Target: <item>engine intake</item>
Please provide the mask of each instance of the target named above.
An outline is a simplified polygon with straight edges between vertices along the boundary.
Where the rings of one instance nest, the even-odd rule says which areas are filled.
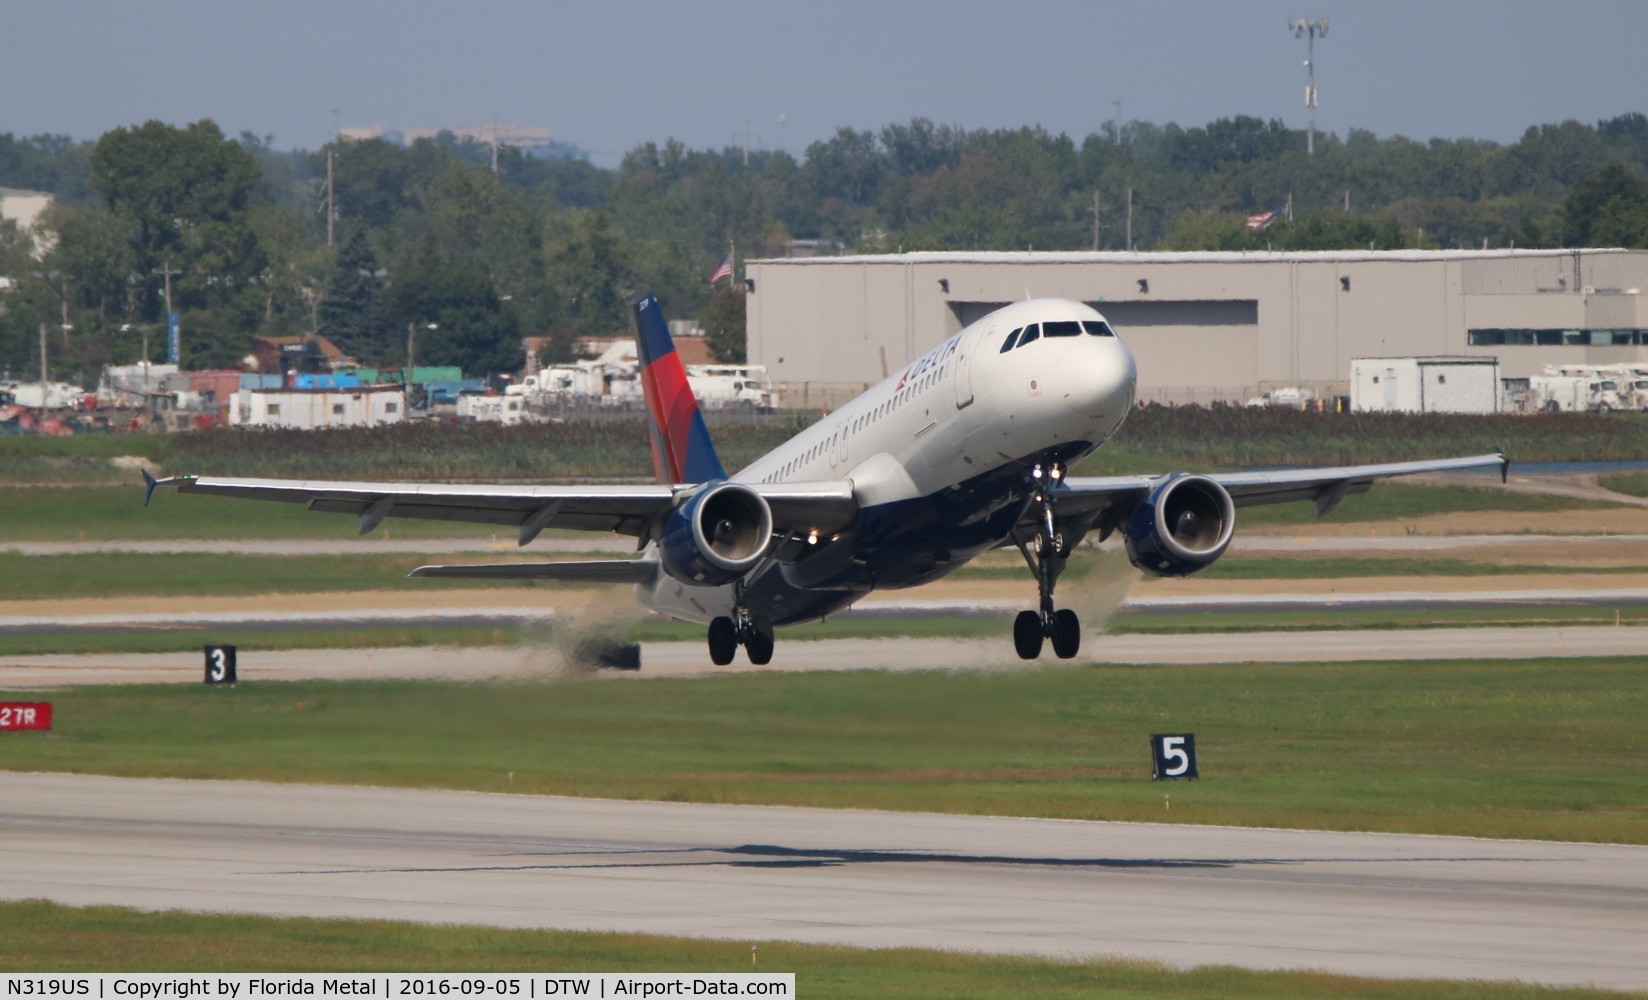
[[[700,490],[670,514],[659,544],[659,559],[667,575],[683,583],[696,586],[720,586],[731,582],[754,568],[767,550],[772,534],[772,517],[769,505],[756,491],[742,484],[722,483]]]
[[[1233,533],[1235,518],[1234,505],[1228,492],[1217,482],[1202,476],[1177,474],[1156,485],[1132,511],[1123,532],[1129,559],[1139,569],[1159,576],[1187,576],[1210,565],[1227,549]]]

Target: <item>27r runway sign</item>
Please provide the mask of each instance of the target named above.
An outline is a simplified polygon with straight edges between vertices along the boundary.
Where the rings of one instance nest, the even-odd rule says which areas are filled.
[[[51,730],[52,708],[50,703],[0,702],[0,731],[29,730]]]

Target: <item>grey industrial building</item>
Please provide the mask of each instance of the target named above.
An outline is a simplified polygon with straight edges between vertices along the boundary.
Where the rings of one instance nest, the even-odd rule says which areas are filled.
[[[1174,403],[1242,402],[1268,388],[1297,385],[1327,395],[1346,395],[1353,358],[1417,356],[1498,357],[1503,377],[1526,377],[1547,364],[1648,362],[1648,308],[1638,291],[1648,287],[1648,252],[1611,249],[1243,253],[930,253],[746,261],[749,362],[766,366],[772,380],[785,388],[788,405],[829,405],[896,371],[988,311],[1026,297],[1065,297],[1088,302],[1105,314],[1138,359],[1140,400]]]

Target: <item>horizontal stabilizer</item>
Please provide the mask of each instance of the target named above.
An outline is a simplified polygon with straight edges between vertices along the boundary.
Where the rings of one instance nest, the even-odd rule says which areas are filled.
[[[492,564],[425,566],[414,569],[408,576],[427,578],[541,580],[592,583],[642,583],[652,578],[659,564],[653,559],[624,560],[540,562],[516,562]]]

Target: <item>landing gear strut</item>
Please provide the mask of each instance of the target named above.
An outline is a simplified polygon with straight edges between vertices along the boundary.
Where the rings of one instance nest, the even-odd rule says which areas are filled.
[[[773,627],[769,619],[751,614],[745,602],[744,584],[740,580],[735,586],[735,607],[733,616],[720,616],[713,619],[708,626],[708,645],[712,664],[723,666],[731,663],[739,646],[743,646],[751,663],[755,665],[767,665],[772,660],[775,644]]]
[[[1055,655],[1062,659],[1074,657],[1079,650],[1081,636],[1079,619],[1071,609],[1055,609],[1053,599],[1055,583],[1071,551],[1071,540],[1057,525],[1054,514],[1054,489],[1065,476],[1064,465],[1055,460],[1036,464],[1029,473],[1033,489],[1032,503],[1039,514],[1039,522],[1033,535],[1015,531],[1014,539],[1039,583],[1039,610],[1022,610],[1015,619],[1013,634],[1015,650],[1022,659],[1033,660],[1040,656],[1044,640],[1051,639]]]

